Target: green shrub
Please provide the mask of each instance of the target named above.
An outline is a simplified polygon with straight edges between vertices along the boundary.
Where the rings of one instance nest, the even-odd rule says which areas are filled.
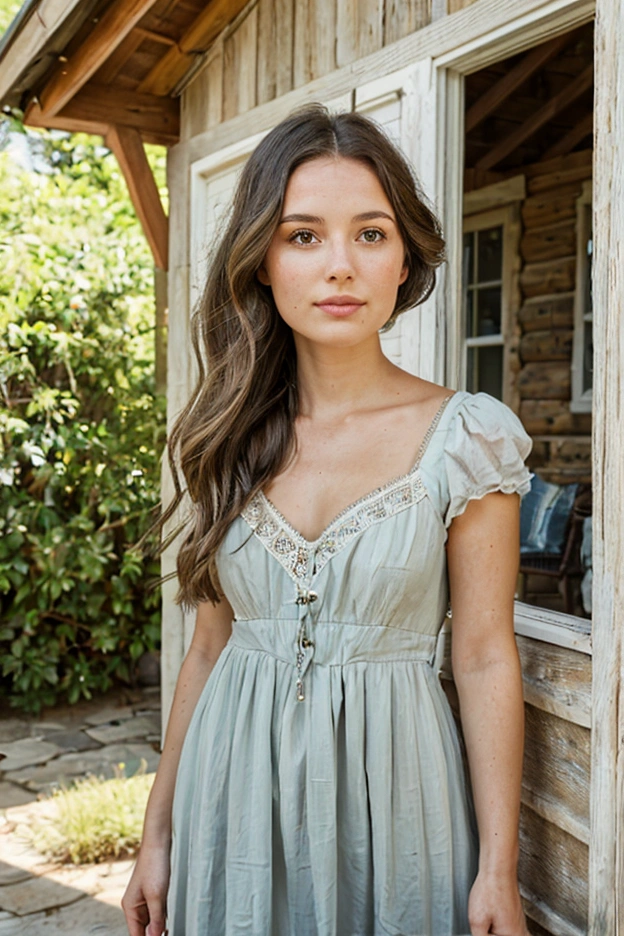
[[[91,776],[78,779],[72,788],[62,787],[53,793],[47,814],[31,820],[28,826],[19,830],[28,841],[44,855],[59,862],[79,864],[94,863],[131,856],[140,845],[147,802],[155,774],[145,774],[145,760],[143,770],[132,777],[126,778],[121,770],[117,777],[107,780]]]
[[[109,688],[115,679],[133,680],[133,662],[144,652],[158,647],[160,628],[159,591],[149,587],[159,571],[157,563],[142,558],[132,547],[146,528],[159,497],[160,454],[164,443],[164,401],[155,395],[153,348],[153,263],[112,154],[83,136],[32,135],[21,149],[14,144],[0,154],[0,690],[13,706],[34,712],[61,699],[71,702]],[[20,164],[14,152],[34,162],[37,172]]]

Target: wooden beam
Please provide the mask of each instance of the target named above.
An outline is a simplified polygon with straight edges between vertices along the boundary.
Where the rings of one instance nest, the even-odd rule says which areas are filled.
[[[622,106],[622,64],[624,60],[624,5],[618,0],[597,0],[595,27],[596,68],[592,283],[593,287],[593,342],[594,346],[592,418],[593,488],[593,584],[592,617],[593,667],[591,794],[590,810],[589,907],[588,935],[624,933],[624,498],[624,344],[623,314],[624,278],[624,110]]]
[[[212,0],[183,35],[176,46],[172,46],[142,81],[137,90],[142,93],[150,93],[160,96],[167,96],[191,66],[195,56],[206,51],[210,45],[228,24],[234,20],[247,4],[249,0]]]
[[[514,131],[491,148],[476,164],[477,169],[488,169],[496,165],[515,149],[536,133],[543,126],[566,108],[592,86],[593,80],[593,63],[590,63],[569,85],[552,98]]]
[[[116,0],[106,11],[82,44],[78,47],[68,61],[61,64],[40,95],[41,108],[45,114],[54,115],[60,112],[63,108],[86,83],[138,22],[154,4],[157,0]]]
[[[137,29],[133,29],[113,51],[103,64],[98,70],[94,77],[97,84],[109,84],[114,81],[119,73],[143,42],[144,37]]]
[[[545,152],[543,156],[543,160],[560,156],[564,156],[571,152],[574,147],[593,132],[593,111],[590,111],[565,135]]]
[[[553,59],[570,40],[571,36],[568,32],[534,48],[513,68],[493,85],[471,106],[466,115],[465,124],[466,133],[470,132],[492,113],[519,87],[548,62]]]
[[[72,132],[82,132],[105,137],[109,129],[109,124],[103,121],[55,116],[44,116],[38,101],[34,101],[25,109],[24,123],[29,126],[48,129],[57,129]]]
[[[159,98],[155,96],[120,92],[111,86],[90,84],[77,93],[59,115],[64,118],[102,122],[106,121],[112,125],[134,128],[144,136],[148,133],[154,138],[158,138],[165,145],[177,142],[179,135],[179,100]]]
[[[115,126],[110,128],[105,141],[115,155],[125,178],[132,201],[153,254],[156,267],[163,270],[168,269],[168,219],[164,211],[156,183],[139,134],[136,130],[126,127]]]

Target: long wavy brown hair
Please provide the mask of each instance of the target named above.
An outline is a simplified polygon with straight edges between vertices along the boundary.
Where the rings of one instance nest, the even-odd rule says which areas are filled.
[[[175,494],[157,522],[160,530],[170,521],[188,493],[192,507],[186,521],[167,537],[162,549],[184,532],[177,557],[178,603],[189,609],[204,601],[217,602],[221,596],[216,564],[216,554],[231,523],[237,518],[249,500],[287,465],[296,448],[294,425],[298,413],[297,362],[293,334],[278,312],[270,287],[262,285],[256,276],[278,225],[289,177],[300,164],[319,157],[338,156],[361,161],[375,172],[394,210],[405,249],[409,272],[406,281],[399,286],[396,305],[384,329],[389,328],[400,314],[427,299],[435,284],[435,268],[444,260],[444,244],[438,220],[427,204],[408,161],[374,121],[358,113],[331,114],[321,103],[299,107],[265,136],[250,156],[240,175],[227,224],[211,257],[205,287],[192,318],[192,342],[199,369],[198,383],[171,431],[167,447]]]

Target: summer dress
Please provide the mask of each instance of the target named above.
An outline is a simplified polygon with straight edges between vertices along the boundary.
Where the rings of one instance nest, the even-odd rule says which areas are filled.
[[[414,468],[345,508],[313,543],[302,537],[261,492],[231,525],[217,558],[221,585],[235,613],[232,635],[210,675],[191,720],[182,751],[175,790],[168,913],[169,936],[455,936],[470,933],[466,906],[478,859],[477,825],[455,723],[435,666],[436,648],[449,600],[445,547],[448,526],[470,500],[494,491],[527,493],[531,475],[524,463],[532,443],[513,411],[489,394],[460,391],[445,398],[424,439]]]

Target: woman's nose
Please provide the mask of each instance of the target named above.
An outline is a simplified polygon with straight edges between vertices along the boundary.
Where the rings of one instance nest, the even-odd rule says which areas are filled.
[[[349,245],[342,241],[337,240],[330,244],[328,250],[328,258],[326,268],[327,279],[342,279],[352,277],[354,273],[354,264]]]

